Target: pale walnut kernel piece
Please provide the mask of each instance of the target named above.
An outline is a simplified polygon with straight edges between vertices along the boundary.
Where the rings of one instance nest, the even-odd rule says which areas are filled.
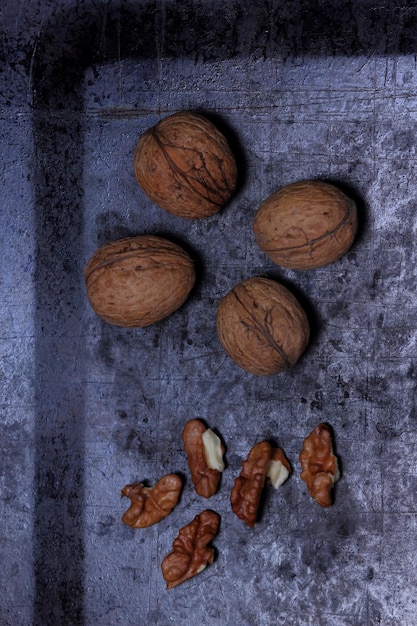
[[[223,458],[224,452],[224,447],[220,439],[216,433],[209,428],[202,435],[205,457],[208,465],[210,469],[215,469],[220,472],[223,472],[225,466]]]
[[[184,448],[187,455],[192,480],[194,484],[196,492],[201,496],[207,498],[212,496],[217,491],[224,466],[223,458],[224,448],[219,437],[200,420],[196,419],[192,419],[187,422],[182,433],[182,437],[184,444]]]
[[[272,450],[271,445],[266,441],[256,443],[250,451],[246,460],[242,462],[242,469],[239,476],[235,479],[230,498],[232,509],[237,516],[245,522],[248,526],[253,527],[256,521],[261,495],[265,482],[267,472],[271,457]]]
[[[266,475],[270,480],[272,486],[277,489],[287,480],[292,470],[289,462],[284,452],[281,448],[273,448]]]
[[[180,477],[175,474],[168,474],[160,479],[153,488],[145,487],[139,482],[127,485],[121,490],[121,495],[131,499],[131,505],[122,517],[122,521],[127,525],[133,528],[143,528],[148,527],[160,521],[168,515],[169,515],[178,502],[182,488],[182,482]]]
[[[310,495],[323,507],[329,507],[332,503],[332,489],[334,484],[339,478],[338,458],[333,453],[331,433],[330,427],[326,424],[320,423],[304,440],[302,450],[299,457],[302,468],[301,475],[301,479],[305,481]]]
[[[214,549],[209,545],[217,533],[220,520],[220,516],[215,512],[210,510],[206,510],[195,516],[192,522],[180,529],[179,533],[173,544],[173,549],[163,560],[161,566],[163,576],[167,584],[166,588],[171,589],[188,579],[203,571],[214,559]]]

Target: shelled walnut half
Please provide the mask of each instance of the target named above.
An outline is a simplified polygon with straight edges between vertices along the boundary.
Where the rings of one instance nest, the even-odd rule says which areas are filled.
[[[304,440],[302,450],[299,457],[302,468],[300,476],[305,482],[310,495],[323,507],[329,507],[332,503],[332,488],[340,476],[337,457],[333,453],[331,430],[327,424],[320,423]]]
[[[163,560],[161,566],[163,576],[167,584],[165,588],[170,589],[203,571],[214,559],[214,548],[209,545],[217,533],[220,521],[220,517],[216,512],[209,510],[205,510],[194,517],[193,521],[179,530],[179,534],[173,543],[173,549]]]
[[[250,527],[254,526],[257,516],[261,495],[265,482],[266,475],[270,460],[272,451],[271,446],[267,441],[262,441],[254,445],[250,451],[246,460],[242,462],[242,469],[239,476],[235,479],[230,498],[232,509],[236,515],[246,523]]]
[[[200,496],[208,498],[215,494],[218,488],[222,473],[225,467],[223,457],[225,450],[220,438],[200,420],[196,419],[192,419],[187,422],[183,430],[182,436],[193,483],[196,491]]]
[[[121,490],[121,495],[130,498],[132,504],[122,517],[122,521],[127,525],[133,528],[143,528],[148,527],[160,521],[169,515],[178,502],[182,488],[182,480],[177,474],[168,474],[161,478],[153,488],[149,487],[144,487],[142,483],[138,482],[126,486]]]
[[[237,516],[245,522],[248,526],[253,527],[257,518],[262,493],[267,477],[276,489],[285,482],[291,472],[291,467],[282,448],[273,448],[269,442],[263,441],[254,445],[250,451],[246,460],[242,462],[242,469],[239,476],[235,479],[230,498],[232,509]]]

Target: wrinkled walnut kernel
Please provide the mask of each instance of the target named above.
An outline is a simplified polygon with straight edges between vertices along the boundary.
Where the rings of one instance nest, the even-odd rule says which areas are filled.
[[[187,422],[183,431],[182,436],[193,483],[196,491],[200,496],[208,498],[215,494],[218,488],[224,466],[222,456],[224,452],[224,448],[220,440],[214,432],[207,428],[201,420],[193,419]]]
[[[304,440],[302,450],[299,457],[302,468],[300,476],[306,483],[309,493],[321,506],[326,507],[331,506],[332,502],[331,492],[334,484],[339,478],[339,471],[337,458],[333,453],[331,436],[331,432],[329,426],[325,424],[319,424]]]
[[[127,485],[121,490],[121,495],[131,499],[131,505],[122,517],[122,521],[127,525],[133,528],[144,528],[153,525],[169,515],[177,503],[182,489],[182,482],[179,476],[175,474],[168,474],[160,479],[159,481],[153,488],[145,487],[139,482]]]
[[[250,451],[246,460],[242,462],[242,469],[239,476],[235,479],[230,498],[232,509],[236,515],[246,523],[250,527],[254,526],[257,516],[261,495],[265,482],[267,472],[271,457],[272,450],[271,446],[267,441],[263,441],[254,445]]]
[[[192,522],[180,529],[179,533],[173,544],[173,550],[163,560],[161,566],[163,576],[167,584],[166,588],[171,589],[188,579],[203,571],[214,559],[214,549],[208,546],[217,532],[220,520],[220,516],[215,512],[210,510],[206,510],[195,516]]]

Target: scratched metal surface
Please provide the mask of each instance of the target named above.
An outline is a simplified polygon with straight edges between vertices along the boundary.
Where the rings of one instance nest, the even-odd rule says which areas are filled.
[[[416,226],[417,8],[407,1],[239,2],[235,0],[123,1],[4,0],[0,9],[2,39],[0,88],[1,186],[0,362],[1,572],[0,622],[5,625],[166,626],[170,624],[324,626],[416,626],[417,447],[416,442]],[[132,155],[139,134],[162,117],[180,109],[197,109],[210,115],[226,133],[238,158],[241,176],[238,193],[220,215],[197,222],[171,217],[146,199],[133,178]],[[198,261],[198,284],[182,310],[148,329],[125,330],[109,326],[94,315],[86,300],[82,274],[85,263],[98,245],[121,236],[146,232],[164,234],[184,243]],[[307,177],[334,180],[357,199],[361,227],[352,250],[337,263],[315,271],[293,272],[273,266],[255,245],[250,226],[259,202],[284,184]],[[215,335],[214,319],[218,300],[239,280],[260,274],[274,276],[300,297],[313,327],[310,347],[295,369],[274,377],[257,378],[238,369],[224,354]],[[272,438],[285,449],[295,471],[279,492],[268,492],[260,521],[250,530],[230,512],[229,491],[249,448],[261,438]],[[180,528],[208,505],[222,515],[215,562],[196,578],[167,593],[159,565]],[[179,436],[186,420],[198,416],[222,433],[227,445],[227,464],[220,492],[207,503],[194,494]],[[332,508],[324,511],[310,499],[299,476],[298,456],[303,439],[320,420],[332,423],[342,472]],[[146,531],[132,531],[120,522],[128,503],[119,497],[124,484],[142,479],[152,482],[172,470],[186,477],[182,499],[170,517]]]

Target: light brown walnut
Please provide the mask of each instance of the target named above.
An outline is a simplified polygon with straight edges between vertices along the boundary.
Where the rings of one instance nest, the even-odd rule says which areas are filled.
[[[218,489],[224,466],[222,459],[224,448],[219,439],[201,420],[193,419],[187,422],[183,430],[182,437],[184,444],[184,448],[187,455],[191,476],[196,492],[203,497],[208,498],[215,494]],[[209,450],[205,444],[205,435],[211,435],[211,440],[217,438],[217,449],[212,456]]]
[[[356,203],[336,186],[319,180],[307,180],[289,184],[267,198],[258,209],[253,224],[255,239],[259,246],[272,261],[281,266],[297,270],[310,270],[332,263],[344,255],[350,248],[354,240],[358,227]]]
[[[218,306],[216,324],[219,340],[229,357],[241,368],[255,375],[272,375],[286,370],[295,365],[308,345],[310,331],[306,314],[298,301],[292,293],[277,281],[261,277],[252,277],[239,283],[223,297]]]
[[[210,216],[220,211],[232,195],[237,184],[237,168],[235,159],[225,137],[212,122],[202,115],[189,112],[181,111],[167,117],[143,133],[136,146],[134,157],[134,169],[137,180],[143,190],[156,204],[173,214],[185,218],[202,218]]]
[[[117,240],[103,245],[92,255],[85,268],[84,275],[88,299],[95,313],[110,324],[123,327],[146,327],[167,317],[184,304],[195,282],[195,271],[194,264],[189,254],[178,245],[162,237],[150,235],[140,235]]]
[[[180,529],[179,533],[173,544],[173,549],[163,560],[161,566],[163,576],[166,582],[166,588],[171,589],[201,572],[214,561],[214,548],[209,545],[217,533],[220,521],[220,517],[216,512],[209,510],[205,510],[199,514],[195,516],[192,522]]]
[[[254,445],[250,451],[246,460],[242,462],[242,468],[239,476],[235,479],[230,498],[230,500],[233,512],[249,526],[253,527],[256,521],[262,492],[271,458],[272,450],[271,445],[265,440]]]
[[[182,489],[182,482],[180,477],[175,474],[168,474],[161,478],[154,487],[144,487],[142,483],[138,482],[126,486],[121,490],[121,495],[130,498],[132,504],[122,517],[122,521],[127,525],[133,528],[143,528],[148,527],[160,521],[169,515],[178,502]]]
[[[309,494],[323,507],[328,507],[332,505],[332,489],[339,476],[338,460],[333,452],[331,430],[327,424],[320,423],[304,440],[302,450],[299,456],[302,469],[300,476],[306,483]]]

